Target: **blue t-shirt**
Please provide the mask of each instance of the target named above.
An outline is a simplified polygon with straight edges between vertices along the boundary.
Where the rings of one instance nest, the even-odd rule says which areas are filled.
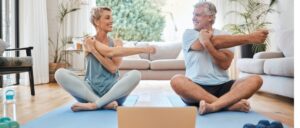
[[[102,96],[111,89],[111,88],[117,81],[119,77],[119,71],[118,71],[115,73],[114,74],[108,71],[99,61],[95,56],[90,53],[86,56],[87,66],[85,78],[85,81],[91,86],[95,93],[99,95],[100,97]],[[110,37],[109,40],[109,46],[112,47],[113,47],[114,44],[112,39]]]
[[[230,80],[227,71],[225,70],[220,69],[217,65],[213,63],[213,59],[206,49],[201,51],[195,51],[191,50],[191,47],[193,43],[197,40],[199,36],[199,32],[193,29],[188,29],[184,32],[183,37],[183,50],[185,61],[186,71],[185,75],[194,82],[199,84],[202,85],[217,85],[222,84],[229,81]],[[222,35],[227,34],[227,33],[214,29],[213,35]],[[233,51],[232,49],[229,50]]]

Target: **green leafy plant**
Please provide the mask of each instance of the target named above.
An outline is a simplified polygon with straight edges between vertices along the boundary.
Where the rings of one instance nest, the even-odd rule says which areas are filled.
[[[165,19],[161,13],[160,6],[165,3],[158,0],[154,1],[146,0],[110,0],[112,1],[104,0],[97,0],[97,5],[102,6],[107,6],[113,9],[114,27],[114,31],[110,34],[114,37],[119,37],[124,40],[137,41],[161,41],[161,34],[163,31],[165,24]]]
[[[273,7],[278,0],[269,0],[267,4],[266,2],[259,0],[230,0],[233,2],[237,3],[243,7],[245,11],[231,11],[227,13],[227,15],[231,14],[235,14],[237,16],[241,17],[244,21],[240,24],[229,24],[225,25],[223,29],[230,31],[233,34],[248,34],[257,30],[266,28],[272,23],[266,20],[267,15],[274,12],[277,12]],[[251,50],[255,53],[262,51],[265,51],[267,47],[269,44],[269,39],[267,38],[265,42],[263,44],[253,45]]]
[[[65,3],[61,2],[58,8],[58,22],[59,24],[58,31],[56,34],[56,38],[57,39],[53,40],[49,37],[49,44],[53,51],[54,51],[53,55],[53,59],[52,62],[55,63],[61,63],[63,60],[63,56],[65,53],[61,51],[64,50],[66,45],[72,43],[72,37],[67,37],[63,36],[62,31],[62,30],[64,27],[64,19],[65,19],[67,15],[80,9],[81,8],[71,7],[70,8],[71,1],[69,1]]]

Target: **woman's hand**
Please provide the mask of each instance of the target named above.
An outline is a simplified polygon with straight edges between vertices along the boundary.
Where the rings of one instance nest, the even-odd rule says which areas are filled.
[[[153,46],[148,46],[150,47],[146,47],[146,49],[147,53],[154,54],[156,52],[156,48]]]
[[[114,47],[123,47],[123,41],[121,39],[117,38],[115,39],[114,40]]]
[[[94,38],[92,37],[86,37],[83,43],[83,45],[85,49],[86,52],[93,52],[91,51],[96,50],[95,47],[95,42],[96,42]]]

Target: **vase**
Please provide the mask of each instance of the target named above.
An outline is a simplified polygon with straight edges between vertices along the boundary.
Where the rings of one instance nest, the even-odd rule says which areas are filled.
[[[56,81],[54,77],[55,72],[60,68],[66,68],[67,66],[67,64],[65,63],[49,63],[49,82],[52,83],[56,83]]]
[[[241,48],[241,58],[253,58],[254,54],[255,54],[252,49],[253,45],[251,44],[245,44],[247,45],[242,45]]]

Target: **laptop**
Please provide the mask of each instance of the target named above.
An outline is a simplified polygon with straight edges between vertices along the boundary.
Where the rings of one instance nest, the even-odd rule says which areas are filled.
[[[197,111],[196,107],[119,107],[117,108],[118,120],[118,128],[195,128],[196,124],[196,121]]]

